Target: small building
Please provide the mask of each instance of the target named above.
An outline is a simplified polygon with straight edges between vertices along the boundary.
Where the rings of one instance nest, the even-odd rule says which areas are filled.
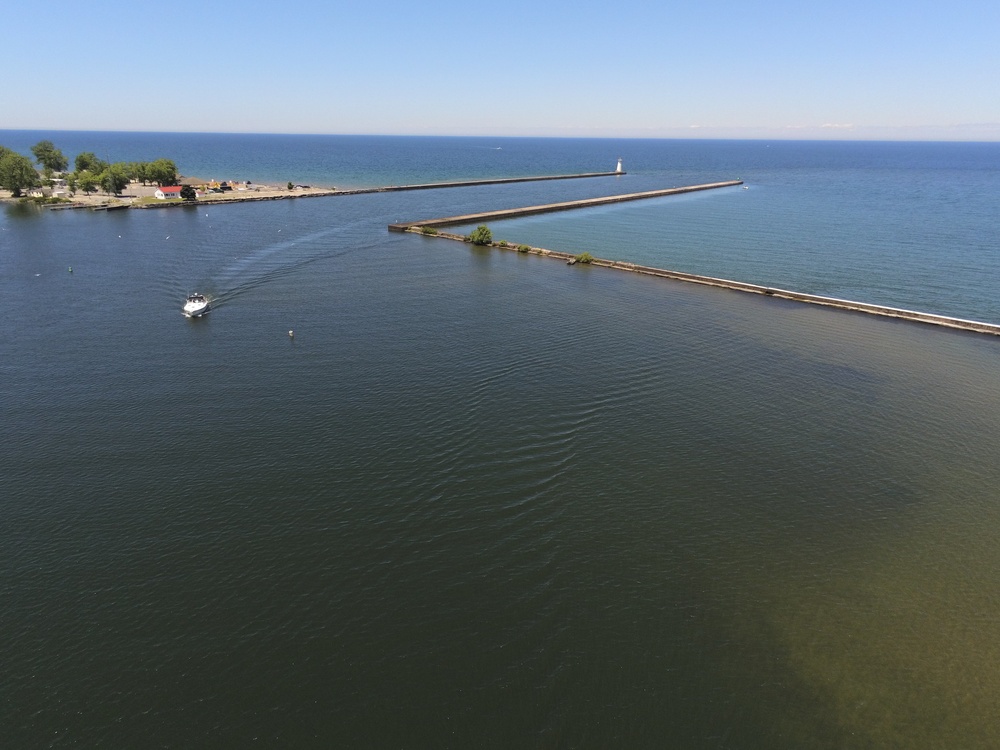
[[[181,186],[165,186],[157,188],[154,194],[155,198],[161,200],[176,199],[180,199]]]

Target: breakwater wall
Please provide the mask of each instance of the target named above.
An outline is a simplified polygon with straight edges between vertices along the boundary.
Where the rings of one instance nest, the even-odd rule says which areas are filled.
[[[124,201],[97,203],[85,202],[54,204],[46,206],[49,210],[63,210],[82,209],[101,210],[125,208],[156,209],[196,205],[222,205],[230,203],[272,201],[314,197],[325,197],[465,187],[532,182],[621,176],[628,173],[624,172],[605,172],[487,179],[349,189],[298,189],[290,191],[267,189],[262,192],[232,193],[217,197],[201,197],[192,202],[173,199],[144,203]]]
[[[197,204],[220,204],[238,201],[249,202],[253,201],[282,200],[291,198],[340,196],[465,187],[534,182],[621,176],[626,172],[599,172],[562,175],[553,175],[501,178],[385,186],[366,188],[317,190],[312,189],[307,192],[291,192],[268,195],[240,195],[223,198],[198,198]],[[146,206],[177,205],[175,201],[164,201],[157,204],[146,204]]]
[[[655,277],[782,299],[799,303],[818,305],[848,311],[978,333],[1000,336],[1000,325],[892,307],[799,292],[750,283],[646,266],[629,262],[594,258],[581,262],[580,256],[521,244],[492,242],[488,246],[497,249],[536,255],[562,261],[569,265],[587,265]],[[527,215],[522,213],[490,212],[459,217],[389,225],[389,231],[417,233],[430,239],[438,238],[467,243],[465,236],[436,230],[440,226],[475,223],[483,218],[509,218],[514,215]],[[565,210],[583,205],[554,204],[562,207],[554,210]],[[538,209],[530,213],[544,213]],[[740,184],[736,181],[725,185]],[[574,204],[586,204],[585,200]]]
[[[391,192],[418,190],[476,186],[529,182],[621,176],[626,172],[599,172],[597,173],[585,173],[565,175],[539,176],[488,179],[467,181],[454,181],[439,183],[432,183],[398,186],[390,186],[367,189],[361,189],[350,191],[337,191],[341,193],[356,193]]]
[[[892,318],[1000,336],[1000,325],[867,303],[805,293],[743,282],[666,270],[618,261],[595,259],[591,264],[625,271],[757,294],[803,303],[818,305]],[[567,258],[574,258],[565,253]]]
[[[509,209],[456,216],[421,220],[403,223],[389,224],[389,231],[404,232],[412,228],[420,229],[425,227],[432,228],[465,224],[472,224],[514,218],[531,215],[594,207],[611,204],[708,190],[741,185],[741,180],[728,181],[634,193]]]

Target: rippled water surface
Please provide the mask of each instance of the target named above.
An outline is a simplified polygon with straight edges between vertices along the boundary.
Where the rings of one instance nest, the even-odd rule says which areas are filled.
[[[1000,463],[1000,350],[994,339],[589,268],[384,230],[388,222],[615,191],[581,182],[100,214],[7,208],[0,216],[0,293],[8,314],[0,333],[0,571],[0,741],[6,747],[232,747],[252,744],[298,747],[685,747],[696,748],[995,747],[1000,741],[1000,599],[997,594]],[[784,243],[764,236],[769,195],[795,186],[751,190],[508,223],[494,229],[518,240],[589,249],[594,236],[634,236],[635,260],[683,261],[684,233],[709,216],[727,233],[780,254]],[[815,263],[799,262],[823,284],[868,284],[820,253]],[[190,321],[179,313],[184,294],[197,289],[216,299],[211,315]],[[747,272],[722,252],[690,259],[730,278]],[[840,237],[801,214],[787,236]],[[666,215],[676,233],[656,242]]]

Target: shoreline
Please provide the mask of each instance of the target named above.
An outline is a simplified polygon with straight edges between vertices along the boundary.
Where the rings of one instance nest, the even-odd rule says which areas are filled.
[[[127,194],[119,196],[93,194],[84,196],[78,195],[64,202],[46,204],[43,199],[37,199],[38,204],[50,210],[70,210],[89,209],[96,210],[155,209],[182,206],[212,205],[279,200],[310,197],[326,197],[491,185],[622,176],[628,173],[616,171],[559,175],[550,175],[487,179],[343,189],[297,185],[292,188],[250,184],[235,190],[202,196],[192,202],[177,199],[157,200],[155,196],[158,185],[141,185],[135,182],[129,185]],[[0,202],[37,202],[31,197],[12,198],[9,194],[0,196]],[[196,178],[182,177],[181,184],[202,184],[207,182]]]

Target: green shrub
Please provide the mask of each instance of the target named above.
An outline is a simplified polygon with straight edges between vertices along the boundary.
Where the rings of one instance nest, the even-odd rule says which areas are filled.
[[[531,249],[530,245],[524,244],[519,244],[517,247],[517,251],[521,253],[528,253]]]
[[[498,243],[499,247],[504,247],[504,248],[508,246],[508,242],[505,240],[500,240]]]
[[[479,225],[466,239],[476,245],[489,245],[492,241],[492,234],[490,229],[485,225]]]
[[[576,263],[589,264],[593,262],[594,258],[589,252],[585,252],[575,256]]]
[[[438,230],[433,227],[425,226],[420,228],[421,234],[428,235],[438,235]]]
[[[72,202],[67,199],[55,196],[48,197],[38,197],[22,198],[21,201],[28,201],[44,205],[51,205]]]

